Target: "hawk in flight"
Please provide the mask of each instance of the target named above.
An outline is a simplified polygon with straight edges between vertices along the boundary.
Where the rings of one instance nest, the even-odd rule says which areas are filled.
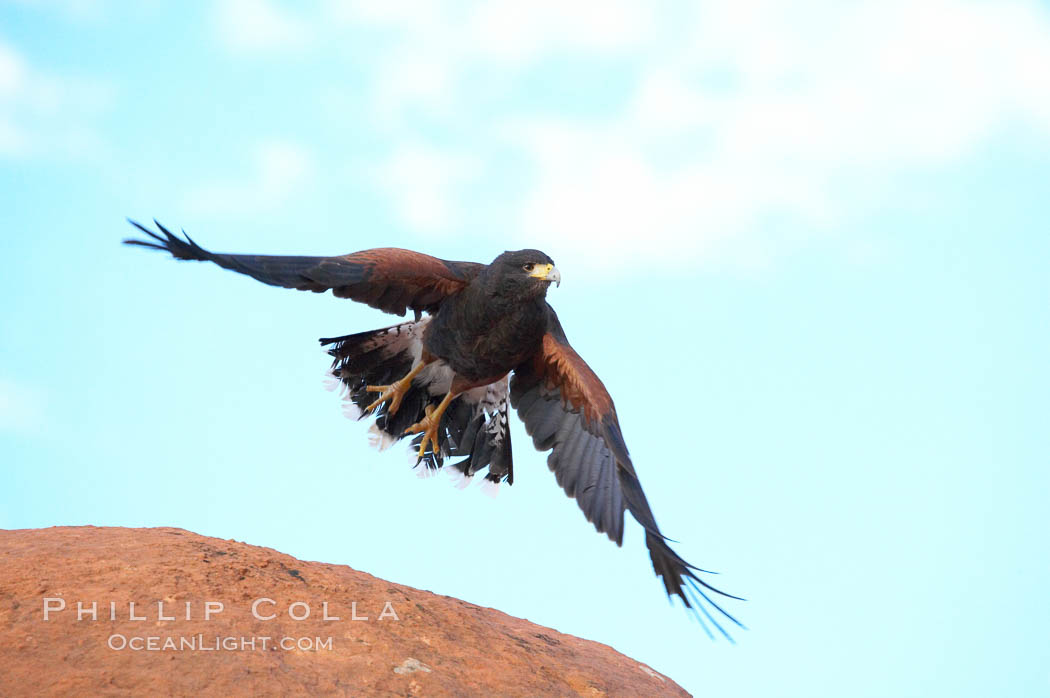
[[[462,459],[449,465],[468,479],[484,469],[487,483],[514,482],[507,406],[514,406],[537,450],[550,451],[547,463],[561,486],[600,533],[622,545],[625,509],[641,524],[655,573],[661,578],[668,596],[677,595],[708,630],[704,617],[728,639],[728,635],[703,602],[737,625],[741,624],[712,600],[711,593],[738,599],[709,585],[697,573],[707,572],[689,564],[671,549],[658,527],[621,434],[613,401],[600,379],[570,345],[555,312],[545,299],[550,284],[560,284],[560,274],[546,253],[530,249],[504,252],[490,264],[450,261],[403,249],[383,248],[330,257],[221,254],[206,251],[185,234],[181,239],[157,223],[159,233],[129,220],[147,239],[126,239],[124,243],[166,251],[179,260],[208,261],[273,286],[335,294],[402,317],[411,309],[415,319],[391,327],[319,340],[333,358],[331,374],[345,394],[351,417],[374,417],[373,435],[384,447],[412,434],[418,463],[435,470],[451,458]]]

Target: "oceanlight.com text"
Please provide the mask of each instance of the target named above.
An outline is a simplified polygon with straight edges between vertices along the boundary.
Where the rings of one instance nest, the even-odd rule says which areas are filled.
[[[331,651],[333,647],[333,637],[281,637],[277,638],[268,636],[207,636],[203,634],[192,635],[148,636],[113,634],[107,640],[108,648],[117,651],[189,651],[193,652],[216,651]]]

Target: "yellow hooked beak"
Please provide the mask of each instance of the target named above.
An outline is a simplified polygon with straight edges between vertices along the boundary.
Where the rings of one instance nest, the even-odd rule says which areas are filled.
[[[546,281],[553,282],[558,286],[560,286],[561,277],[560,273],[553,264],[537,264],[529,276]]]

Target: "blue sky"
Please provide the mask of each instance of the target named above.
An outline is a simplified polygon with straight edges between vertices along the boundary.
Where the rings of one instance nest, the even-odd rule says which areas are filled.
[[[1050,7],[1031,2],[679,3],[370,3],[229,1],[199,4],[56,1],[0,4],[0,292],[0,527],[67,525],[176,526],[273,548],[461,598],[611,645],[669,675],[695,694],[775,696],[1030,696],[1050,693],[1048,502],[1050,178]],[[394,319],[338,299],[269,288],[227,272],[122,247],[126,217],[161,219],[216,251],[334,255],[375,246],[405,246],[448,258],[487,261],[506,248],[539,247],[555,258],[565,282],[550,295],[572,342],[606,382],[658,521],[688,561],[721,572],[719,584],[750,599],[731,608],[750,626],[735,646],[710,642],[679,608],[668,606],[633,525],[621,550],[593,532],[515,425],[517,483],[494,499],[414,476],[403,448],[378,454],[320,384],[327,362],[315,338],[384,326]]]

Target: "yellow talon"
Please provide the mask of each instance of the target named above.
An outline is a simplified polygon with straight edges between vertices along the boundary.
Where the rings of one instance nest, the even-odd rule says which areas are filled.
[[[424,368],[425,363],[421,362],[401,379],[390,385],[369,385],[364,387],[367,392],[381,392],[379,398],[365,408],[366,413],[372,411],[388,400],[392,401],[387,411],[389,415],[394,415],[398,410],[404,396],[411,387],[414,378]]]
[[[395,414],[399,408],[405,391],[399,389],[398,383],[390,385],[372,386],[366,386],[366,391],[371,392],[381,392],[379,398],[367,406],[365,412],[371,411],[378,407],[388,400],[392,401],[387,412],[392,415]]]
[[[438,433],[442,416],[454,397],[458,394],[450,391],[436,408],[432,405],[426,405],[424,419],[406,429],[406,433],[423,433],[423,437],[419,447],[418,458],[422,459],[425,455],[428,443],[431,447],[433,452],[437,453],[439,448]]]

